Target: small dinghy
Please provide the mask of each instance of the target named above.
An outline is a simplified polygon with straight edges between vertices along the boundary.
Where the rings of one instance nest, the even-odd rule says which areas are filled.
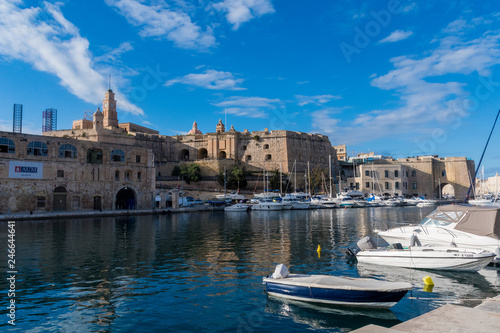
[[[420,243],[417,237],[413,236],[410,247],[404,249],[400,243],[393,244],[387,247],[377,247],[371,238],[367,236],[356,243],[361,251],[355,254],[358,262],[363,263],[407,268],[445,270],[466,271],[477,271],[485,267],[495,257],[495,253],[483,249],[463,248],[453,247],[413,246]]]
[[[289,274],[287,267],[280,263],[272,275],[263,279],[268,294],[277,297],[308,302],[361,307],[388,308],[393,306],[404,297],[407,292],[413,288],[410,283],[402,282],[392,282],[384,281],[368,278],[360,278],[340,277],[325,275],[317,275]]]

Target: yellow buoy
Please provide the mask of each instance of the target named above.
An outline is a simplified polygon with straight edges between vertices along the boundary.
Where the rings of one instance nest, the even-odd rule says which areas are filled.
[[[322,246],[318,245],[317,252],[321,252],[321,247]]]
[[[425,292],[432,292],[434,287],[434,285],[424,285],[423,290]]]
[[[425,276],[424,278],[423,276],[423,281],[425,285],[434,286],[434,283],[430,276]]]

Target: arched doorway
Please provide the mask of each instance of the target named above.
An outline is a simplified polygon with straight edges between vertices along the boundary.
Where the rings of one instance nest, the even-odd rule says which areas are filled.
[[[93,201],[93,209],[96,210],[102,210],[102,197],[100,196],[94,196]]]
[[[208,157],[208,153],[206,149],[204,148],[202,148],[198,150],[198,159],[206,159]]]
[[[179,154],[179,158],[181,161],[184,160],[189,160],[189,151],[186,149],[182,149],[184,150],[181,150]]]
[[[219,154],[218,158],[221,159],[226,159],[226,152],[224,151],[220,151]]]
[[[66,204],[67,192],[65,188],[61,186],[54,188],[53,197],[53,211],[66,211]]]
[[[131,210],[136,209],[136,199],[134,191],[130,188],[125,187],[119,190],[116,196],[116,203],[115,208],[118,210]]]
[[[452,184],[442,184],[441,189],[441,197],[444,199],[454,199],[455,197],[455,190]]]

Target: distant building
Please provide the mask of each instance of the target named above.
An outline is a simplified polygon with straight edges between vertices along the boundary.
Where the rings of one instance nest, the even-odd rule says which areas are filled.
[[[338,146],[334,146],[334,150],[335,149],[338,161],[347,161],[347,154],[346,145],[336,145]]]
[[[443,194],[452,195],[456,198],[465,198],[470,184],[469,177],[474,171],[474,161],[469,160],[465,157],[441,157],[435,156],[420,156],[413,158],[387,159],[378,159],[359,161],[353,164],[341,163],[343,187],[349,187],[361,191],[366,195],[373,193],[379,195],[394,195],[408,197],[414,196],[418,197],[423,196],[427,198],[440,198]]]

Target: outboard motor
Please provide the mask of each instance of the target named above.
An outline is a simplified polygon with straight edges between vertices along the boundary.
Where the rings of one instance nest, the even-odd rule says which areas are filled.
[[[374,241],[368,236],[366,236],[357,242],[357,245],[362,251],[376,249],[377,247]]]

